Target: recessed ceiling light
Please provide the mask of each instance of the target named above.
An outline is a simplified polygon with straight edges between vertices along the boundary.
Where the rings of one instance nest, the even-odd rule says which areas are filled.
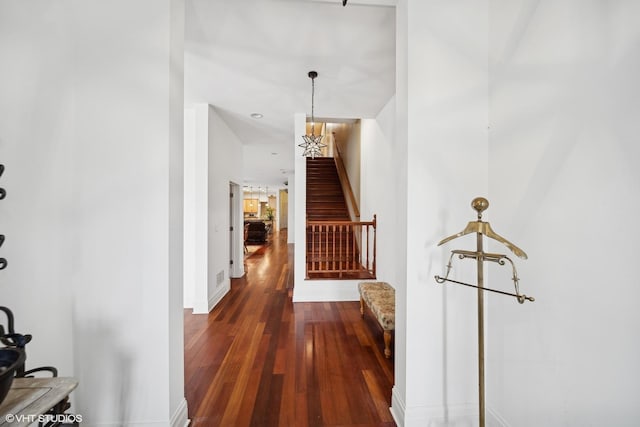
[[[251,113],[250,116],[255,119],[259,119],[263,118],[263,114],[259,113]]]

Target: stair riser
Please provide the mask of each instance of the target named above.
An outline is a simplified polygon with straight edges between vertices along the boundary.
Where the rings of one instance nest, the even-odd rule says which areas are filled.
[[[332,221],[349,221],[350,217],[333,158],[318,158],[314,159],[307,159],[307,182],[306,186],[307,194],[306,209],[307,219],[311,221],[317,221],[321,220]]]

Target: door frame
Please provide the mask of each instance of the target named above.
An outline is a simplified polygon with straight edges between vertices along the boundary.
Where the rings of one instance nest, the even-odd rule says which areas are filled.
[[[229,278],[238,278],[244,276],[244,239],[242,215],[242,198],[243,200],[242,187],[238,184],[230,181],[229,186],[229,258],[230,262],[229,269]]]

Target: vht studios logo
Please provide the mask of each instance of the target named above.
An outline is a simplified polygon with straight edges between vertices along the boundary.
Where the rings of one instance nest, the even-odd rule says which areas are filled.
[[[5,417],[5,421],[10,424],[17,423],[27,423],[31,424],[36,422],[41,423],[72,424],[82,422],[82,415],[76,414],[46,414],[40,415],[8,414]]]

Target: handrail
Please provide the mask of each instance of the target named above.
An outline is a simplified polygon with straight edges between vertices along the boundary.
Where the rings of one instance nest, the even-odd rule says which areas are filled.
[[[307,225],[325,225],[329,224],[342,225],[367,225],[374,226],[376,221],[358,221],[324,220],[310,220],[312,221],[307,220]]]
[[[306,262],[306,278],[318,277],[322,274],[322,278],[376,278],[376,216],[374,215],[373,221],[307,221]]]
[[[350,182],[338,144],[334,141],[334,158],[340,182],[346,197],[347,205],[353,212],[353,218],[360,219],[360,214],[359,207],[352,189]]]

